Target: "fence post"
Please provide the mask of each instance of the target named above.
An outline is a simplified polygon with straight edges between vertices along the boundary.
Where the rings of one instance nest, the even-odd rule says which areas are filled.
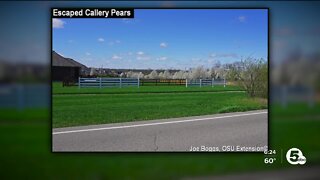
[[[138,89],[140,86],[140,78],[138,78]]]
[[[100,80],[99,85],[100,89],[102,85],[101,77],[98,79]]]
[[[119,79],[120,83],[120,88],[122,88],[122,79],[121,78]]]
[[[188,80],[186,78],[185,85],[187,89],[188,86]]]
[[[200,79],[200,89],[202,86],[202,79]]]
[[[80,89],[81,88],[80,77],[78,79],[78,89]]]
[[[213,88],[214,86],[214,78],[212,78],[212,84],[211,82]]]
[[[226,85],[225,76],[224,79],[224,88]]]

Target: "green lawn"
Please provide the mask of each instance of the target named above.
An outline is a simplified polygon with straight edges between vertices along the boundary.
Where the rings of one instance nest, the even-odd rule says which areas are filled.
[[[68,87],[64,87],[58,82],[52,83],[52,99],[53,103],[52,110],[52,122],[54,128],[85,125],[124,122],[178,117],[202,115],[220,113],[261,109],[267,108],[267,100],[249,98],[238,86],[228,86],[200,87],[168,86],[147,86],[135,87],[113,88],[82,88],[80,89],[76,86]]]
[[[144,120],[167,118],[189,116],[201,115],[239,111],[244,111],[267,108],[267,100],[248,98],[244,92],[214,92],[210,93],[206,92],[200,92],[194,93],[161,93],[151,94],[147,93],[143,94],[112,94],[64,95],[53,95],[53,105],[52,110],[53,128],[82,125],[125,122],[131,121]]]
[[[50,112],[49,110],[45,108],[37,109],[31,109],[33,108],[26,109],[22,109],[20,110],[12,108],[6,108],[4,109],[0,109],[0,119],[3,121],[19,122],[21,121],[40,120],[41,120],[48,116]]]

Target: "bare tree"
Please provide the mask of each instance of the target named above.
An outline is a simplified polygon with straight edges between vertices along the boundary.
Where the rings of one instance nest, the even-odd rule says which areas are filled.
[[[248,59],[243,60],[239,63],[236,63],[232,66],[230,68],[228,72],[228,78],[234,80],[245,89],[248,94],[252,97],[258,96],[263,97],[267,97],[268,91],[268,69],[267,62],[262,59],[246,58]]]

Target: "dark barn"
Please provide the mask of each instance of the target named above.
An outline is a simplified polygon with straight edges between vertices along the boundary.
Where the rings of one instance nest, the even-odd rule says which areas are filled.
[[[80,63],[72,59],[63,57],[54,51],[52,53],[52,81],[56,81],[71,82],[77,82],[79,77],[87,67]]]

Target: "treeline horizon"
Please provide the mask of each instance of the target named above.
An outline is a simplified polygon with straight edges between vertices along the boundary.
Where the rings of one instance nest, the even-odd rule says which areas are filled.
[[[170,68],[171,69],[150,69],[152,68],[144,69],[132,69],[118,68],[120,69],[112,68],[90,68],[89,76],[102,76],[108,72],[112,72],[115,77],[129,78],[152,79],[219,79],[230,78],[228,75],[228,71],[235,68],[239,69],[243,69],[243,60],[234,62],[222,64],[218,61],[218,62],[210,67],[201,65],[183,70]],[[260,61],[267,64],[267,61],[261,58]]]

